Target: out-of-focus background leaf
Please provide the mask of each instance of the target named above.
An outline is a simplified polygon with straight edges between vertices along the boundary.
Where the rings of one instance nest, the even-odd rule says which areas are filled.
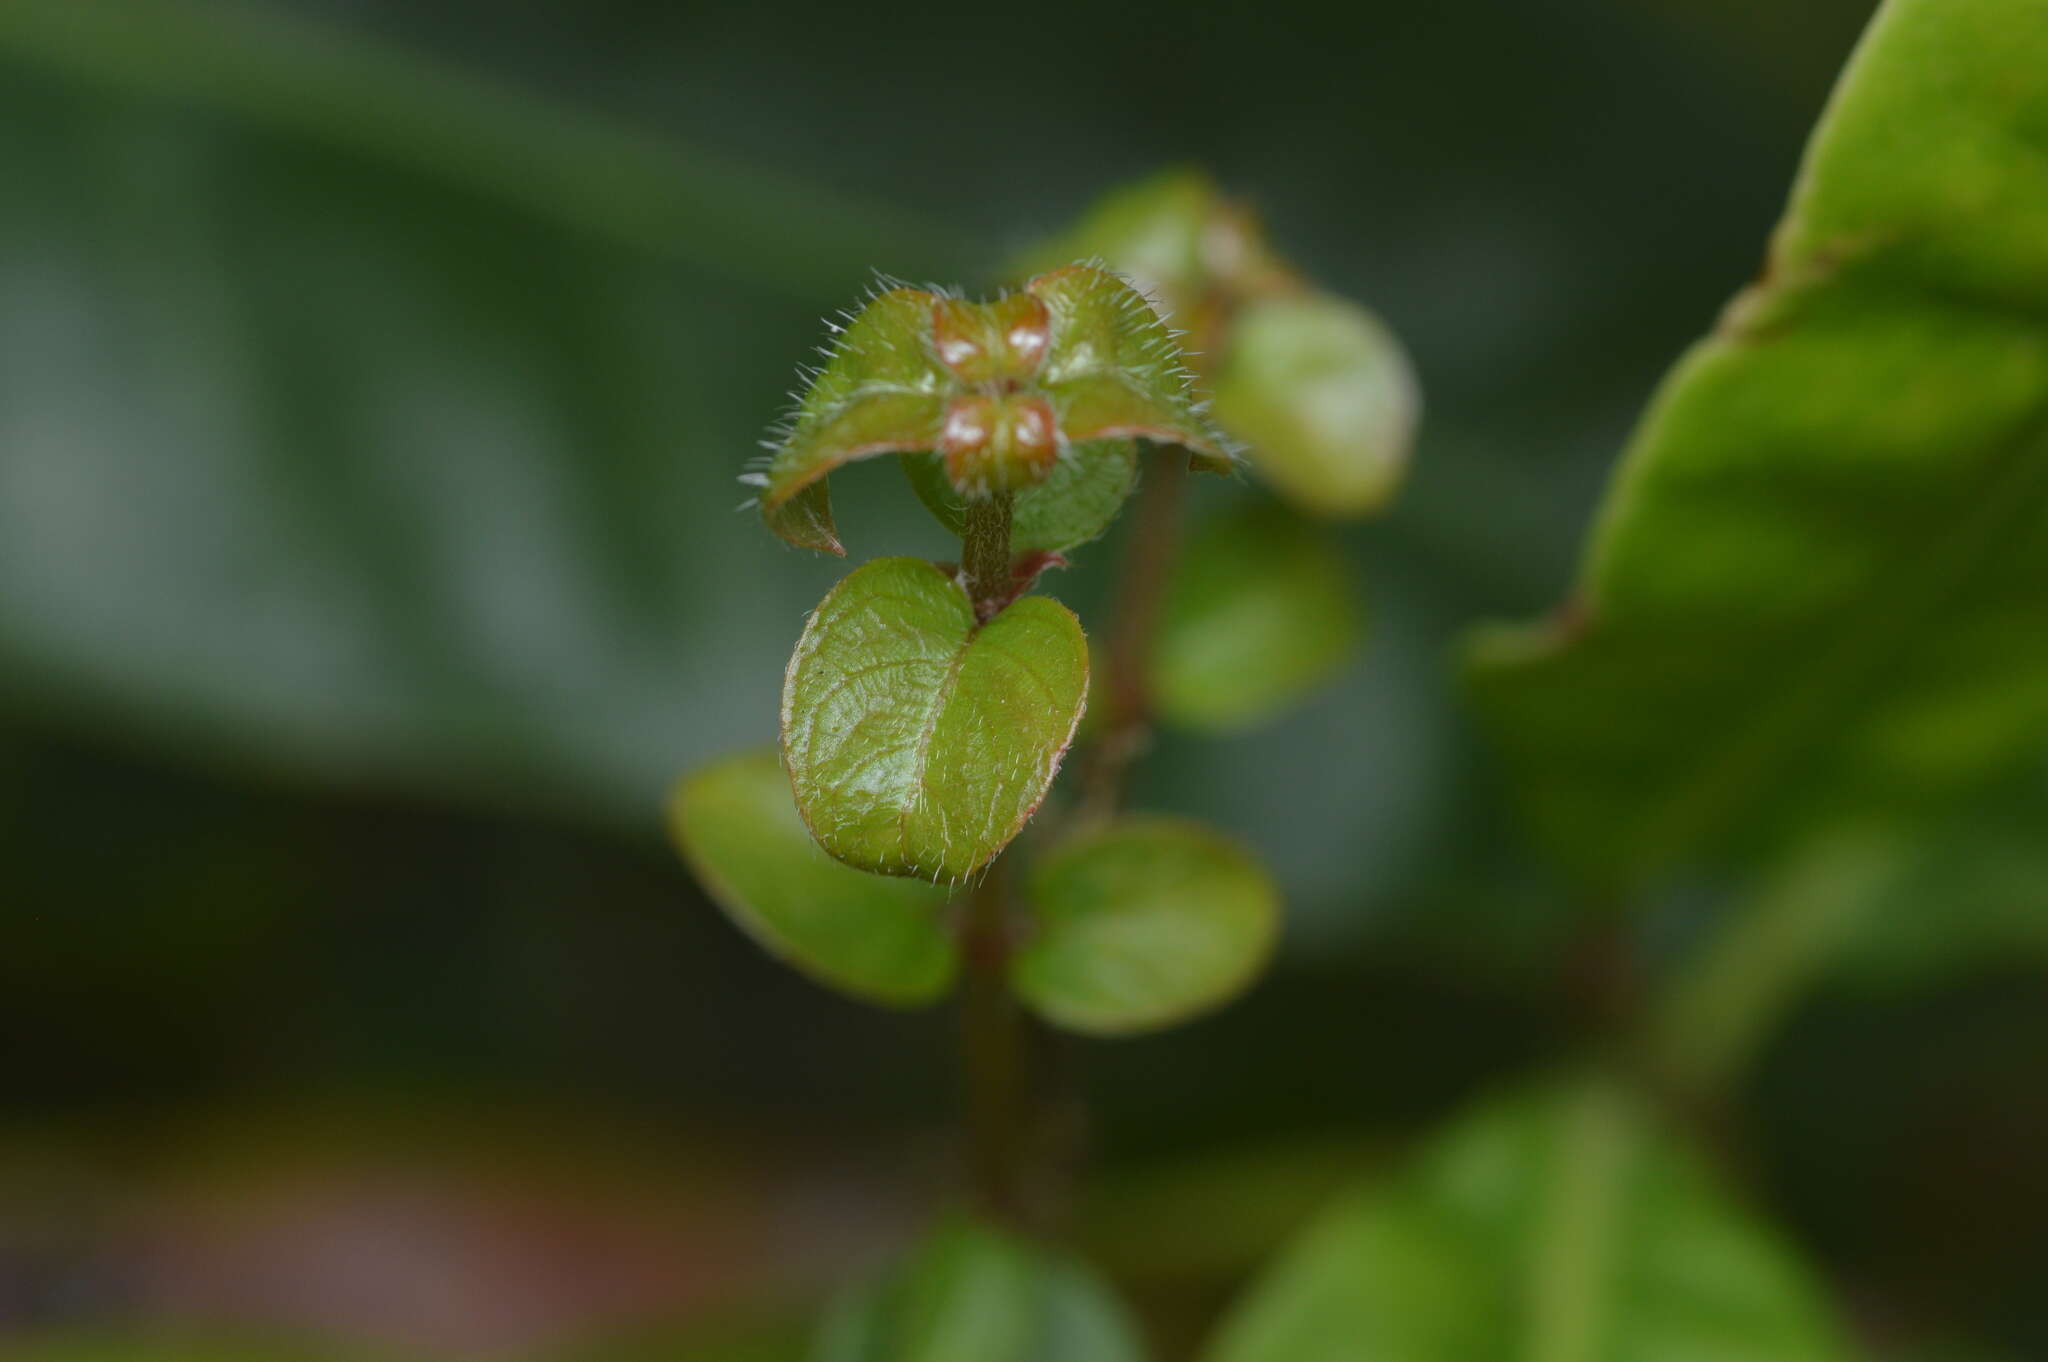
[[[951,1219],[931,1229],[887,1274],[844,1291],[827,1313],[811,1356],[814,1362],[939,1362],[970,1357],[996,1362],[1140,1362],[1141,1348],[1136,1327],[1108,1287],[1065,1254],[969,1220]]]
[[[2048,183],[2037,173],[2048,144],[2048,10],[2033,0],[1893,0],[1874,24],[1816,136],[1762,278],[1737,298],[1661,390],[1619,469],[1575,595],[1546,625],[1476,639],[1476,688],[1513,763],[1533,823],[1573,863],[1595,875],[1631,881],[1777,819],[1776,844],[1829,820],[1920,819],[2040,760],[2048,741],[2048,638],[2039,627],[2048,581],[2048,336]]]
[[[1828,1362],[1850,1356],[1822,1295],[1768,1229],[1755,1225],[1687,1151],[1631,1100],[1603,1083],[1566,1083],[1490,1104],[1449,1129],[1414,1166],[1341,1199],[1275,1265],[1224,1325],[1212,1357],[1218,1362],[1343,1362],[1376,1357],[1444,1359],[1521,1355],[1547,1362],[1582,1359],[1743,1357],[1758,1362]]]
[[[0,1288],[0,1335],[299,1336],[342,1356],[620,1355],[698,1334],[703,1316],[760,1310],[774,1332],[908,1239],[944,1178],[948,1019],[860,1010],[777,966],[718,917],[661,842],[661,797],[684,768],[770,740],[780,673],[807,611],[844,569],[768,540],[734,482],[830,314],[855,300],[870,270],[973,283],[1109,186],[1171,163],[1200,163],[1259,206],[1290,259],[1386,318],[1415,358],[1431,406],[1410,481],[1388,519],[1341,532],[1372,626],[1364,660],[1271,729],[1164,741],[1140,777],[1140,806],[1211,820],[1260,850],[1290,905],[1279,968],[1247,1000],[1182,1032],[1075,1050],[1064,1064],[1095,1114],[1082,1239],[1131,1290],[1161,1358],[1188,1357],[1236,1287],[1352,1166],[1567,1045],[1583,978],[1566,951],[1582,905],[1529,850],[1448,681],[1447,650],[1473,620],[1531,615],[1562,595],[1610,463],[1660,373],[1748,277],[1828,86],[1870,9],[1865,0],[1531,0],[1159,11],[1057,0],[1032,12],[1046,55],[1028,108],[988,96],[989,58],[1023,42],[1014,10],[506,0],[11,0],[0,8]],[[1792,1008],[1739,1096],[1739,1138],[1760,1197],[1883,1347],[1949,1337],[2029,1356],[2048,1349],[2039,1082],[2048,1026],[2038,955],[1956,948],[1948,928],[2038,919],[2038,791],[2013,787],[1926,843],[1925,881],[1886,911],[1918,967],[1881,991],[1848,963]],[[892,468],[839,478],[839,519],[856,556],[952,551]],[[1643,931],[1651,949],[1682,957],[1738,891],[1710,864],[1658,895]],[[1116,534],[1046,584],[1098,626]],[[1246,492],[1204,479],[1203,515]]]
[[[1171,724],[1222,731],[1252,726],[1286,712],[1350,661],[1363,631],[1350,565],[1317,525],[1259,505],[1199,526],[1182,547],[1153,652],[1151,682],[1160,716]]]
[[[1087,1034],[1115,1035],[1160,1029],[1221,1006],[1251,984],[1267,962],[1279,928],[1279,898],[1255,854],[1203,825],[1153,816],[1118,819],[1059,843],[1034,864],[1023,889],[1030,935],[1016,955],[1010,976],[1021,997],[1049,1022]]]

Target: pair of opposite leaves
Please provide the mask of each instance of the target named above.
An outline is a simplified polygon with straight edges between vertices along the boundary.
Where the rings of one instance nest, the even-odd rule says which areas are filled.
[[[1138,290],[1107,270],[1073,264],[1039,274],[1017,292],[984,304],[923,290],[896,287],[874,297],[850,321],[784,427],[766,467],[751,474],[768,527],[794,545],[844,555],[830,509],[826,477],[845,463],[889,453],[905,454],[914,485],[943,520],[958,527],[962,502],[1008,492],[1019,494],[1017,547],[1057,551],[1097,535],[1123,498],[1104,489],[1128,490],[1132,439],[1181,446],[1203,466],[1223,471],[1234,465],[1227,441],[1203,413],[1175,337]]]
[[[1045,1019],[1070,1031],[1123,1035],[1170,1024],[1226,1001],[1255,976],[1273,947],[1279,919],[1278,893],[1254,857],[1229,839],[1197,824],[1164,817],[1128,817],[1060,840],[1037,859],[1019,886],[1027,912],[1026,939],[1010,961],[1010,982],[1021,999]],[[948,990],[958,969],[958,949],[947,918],[948,889],[922,880],[866,874],[827,857],[797,815],[787,774],[772,750],[733,756],[701,770],[679,787],[669,809],[671,830],[680,850],[719,905],[769,952],[831,986],[876,1003],[905,1006],[932,1002]]]

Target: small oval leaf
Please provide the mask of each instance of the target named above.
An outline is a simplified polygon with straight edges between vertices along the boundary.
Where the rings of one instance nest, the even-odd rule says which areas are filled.
[[[872,561],[842,580],[813,613],[792,657],[783,692],[783,750],[804,822],[831,855],[863,870],[957,884],[999,853],[1035,812],[1055,776],[1086,704],[1088,649],[1078,621],[1063,605],[1043,596],[1026,596],[978,627],[972,605],[955,580],[924,560],[899,557]]]
[[[1458,1125],[1403,1174],[1375,1181],[1342,1199],[1284,1256],[1224,1323],[1208,1362],[1468,1362],[1472,1359],[1519,1358],[1607,1362],[1641,1359],[1741,1359],[1745,1362],[1845,1362],[1847,1355],[1815,1282],[1768,1233],[1745,1217],[1706,1173],[1633,1099],[1600,1081],[1566,1085],[1494,1103]]]
[[[1069,260],[1103,260],[1145,290],[1182,326],[1203,300],[1209,286],[1207,236],[1222,205],[1222,196],[1211,178],[1201,171],[1177,168],[1157,173],[1104,194],[1072,226],[1053,239],[1034,248],[1023,260],[1024,273],[1047,269]]]
[[[1312,526],[1276,507],[1260,507],[1210,522],[1192,539],[1176,571],[1152,656],[1152,687],[1159,714],[1170,722],[1203,730],[1230,730],[1267,720],[1333,676],[1355,652],[1363,633],[1363,611],[1352,583],[1352,569],[1340,547]]]
[[[1020,272],[1030,273],[1072,260],[1100,260],[1127,277],[1162,307],[1172,324],[1201,338],[1204,348],[1213,325],[1230,300],[1291,285],[1291,271],[1273,255],[1255,214],[1244,204],[1227,198],[1208,174],[1189,168],[1167,169],[1104,194],[1063,234],[1031,251]]]
[[[1143,1362],[1136,1330],[1123,1307],[1093,1273],[1070,1258],[969,1219],[959,1218],[940,1225],[888,1275],[842,1295],[826,1318],[810,1362]]]
[[[1248,444],[1251,464],[1298,509],[1327,517],[1352,517],[1376,511],[1392,497],[1406,466],[1421,408],[1420,390],[1409,360],[1393,335],[1368,309],[1322,292],[1289,292],[1248,302],[1233,318],[1215,381],[1213,416],[1227,431]]]
[[[1034,867],[1027,886],[1034,935],[1013,961],[1013,985],[1030,1007],[1065,1029],[1095,1034],[1123,1034],[1163,1027],[1223,1004],[1250,984],[1270,956],[1279,920],[1279,894],[1261,865],[1245,850],[1210,828],[1182,820],[1150,816],[1127,818],[1056,846]]]
[[[698,771],[679,785],[668,804],[668,828],[679,851],[719,908],[769,952],[823,983],[866,1000],[896,1006],[913,1006],[936,1000],[951,984],[957,955],[941,914],[948,892],[930,884],[869,874],[832,860],[817,844],[796,812],[789,778],[774,750],[737,754]]]
[[[1137,451],[1132,441],[1096,441],[1069,447],[1045,481],[1014,495],[1011,550],[1015,553],[1064,551],[1099,537],[1112,522],[1136,483]],[[947,476],[941,460],[932,454],[908,453],[901,456],[902,468],[921,501],[951,533],[965,536],[965,504]]]

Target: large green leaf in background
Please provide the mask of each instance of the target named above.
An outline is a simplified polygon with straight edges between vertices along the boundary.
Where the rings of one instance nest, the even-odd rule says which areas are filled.
[[[1458,1125],[1403,1174],[1368,1184],[1332,1208],[1273,1268],[1223,1326],[1209,1362],[1736,1362],[1837,1362],[1846,1357],[1814,1284],[1780,1246],[1751,1221],[1631,1097],[1598,1080],[1563,1085],[1490,1104]]]
[[[1484,633],[1472,648],[1475,688],[1538,830],[1563,857],[1598,879],[1628,880],[1703,849],[1738,849],[1831,819],[1916,817],[2040,755],[2048,721],[2048,109],[2048,0],[1891,0],[1876,18],[1816,134],[1762,279],[1730,305],[1713,335],[1688,354],[1652,405],[1608,497],[1575,598],[1541,627]]]

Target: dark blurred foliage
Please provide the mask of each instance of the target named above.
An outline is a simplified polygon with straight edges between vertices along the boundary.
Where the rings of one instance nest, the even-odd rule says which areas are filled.
[[[1522,846],[1448,680],[1446,649],[1467,622],[1534,611],[1559,594],[1609,463],[1656,377],[1755,268],[1808,128],[1868,8],[1857,0],[1452,0],[1432,5],[963,7],[277,0],[343,36],[347,52],[413,52],[400,87],[443,71],[491,84],[521,120],[595,117],[578,155],[617,149],[619,182],[729,183],[792,221],[789,238],[684,232],[672,251],[629,191],[551,216],[454,152],[405,147],[312,88],[292,111],[154,82],[146,43],[95,69],[50,59],[0,21],[0,393],[0,1024],[9,1144],[0,1148],[0,1323],[213,1314],[455,1349],[555,1342],[704,1308],[805,1305],[845,1262],[869,1260],[928,1204],[951,1100],[947,1017],[863,1011],[784,972],[717,918],[658,839],[661,792],[690,763],[772,736],[777,676],[805,611],[840,569],[783,550],[742,514],[733,480],[817,331],[867,280],[799,243],[832,241],[843,205],[885,269],[917,277],[985,271],[1108,186],[1170,162],[1199,162],[1252,201],[1307,270],[1381,310],[1415,353],[1429,404],[1414,480],[1393,516],[1348,536],[1375,618],[1367,659],[1304,713],[1245,738],[1170,742],[1148,768],[1140,802],[1213,817],[1269,853],[1294,908],[1283,966],[1246,1002],[1180,1033],[1064,1054],[1090,1104],[1105,1207],[1089,1224],[1166,1338],[1185,1337],[1333,1178],[1331,1148],[1382,1149],[1569,1042],[1576,976],[1562,955],[1576,908]],[[1954,968],[1904,990],[1823,989],[1769,1048],[1736,1136],[1757,1186],[1884,1337],[1981,1336],[2046,1356],[2048,1012],[2038,963]],[[942,547],[892,470],[841,478],[853,556]],[[374,1271],[316,1290],[322,1261],[361,1267],[426,1224],[443,1293],[406,1294]],[[1185,1264],[1115,1220],[1170,1205],[1216,1244]],[[1117,550],[1112,539],[1053,585],[1090,618]],[[518,1246],[548,1245],[632,1288],[578,1288]],[[209,44],[264,30],[255,8],[226,10]],[[277,1262],[270,1291],[210,1279]],[[636,160],[647,134],[696,150]]]

